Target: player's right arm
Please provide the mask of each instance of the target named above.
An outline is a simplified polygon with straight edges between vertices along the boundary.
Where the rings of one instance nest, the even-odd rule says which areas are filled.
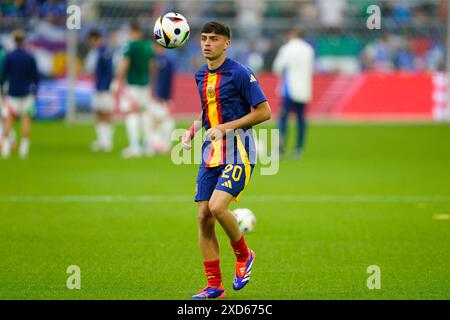
[[[114,94],[117,95],[121,92],[124,87],[124,85],[126,77],[130,64],[130,60],[128,57],[124,56],[120,62],[118,66],[117,72],[115,78],[112,82],[111,85],[111,89]]]
[[[4,94],[3,89],[3,85],[5,81],[7,81],[8,76],[9,78],[9,69],[10,63],[7,63],[8,56],[7,55],[3,61],[3,69],[1,74],[0,75],[0,99]]]
[[[182,142],[184,150],[189,150],[191,147],[191,141],[194,137],[196,132],[202,128],[202,119],[203,111],[202,111],[193,123],[191,127],[186,131],[182,138]]]
[[[117,75],[117,79],[119,82],[120,83],[124,82],[125,77],[130,65],[130,61],[129,57],[125,56],[124,56],[118,68]]]
[[[34,57],[32,57],[32,74],[30,75],[32,80],[33,85],[32,92],[34,96],[37,96],[38,89],[39,83],[39,75],[37,67],[37,63]]]
[[[273,73],[278,74],[278,75],[282,74],[286,66],[287,60],[284,48],[282,47],[278,52],[274,60],[272,69]]]
[[[156,100],[156,94],[154,94],[155,86],[157,79],[157,64],[156,59],[153,58],[153,55],[152,57],[149,61],[148,65],[150,78],[151,79],[150,86],[150,92],[154,97]]]

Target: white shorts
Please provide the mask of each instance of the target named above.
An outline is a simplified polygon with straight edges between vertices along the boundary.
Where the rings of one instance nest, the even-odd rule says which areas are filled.
[[[157,120],[162,120],[168,118],[170,115],[169,109],[167,103],[163,101],[159,101],[153,100],[151,104],[151,108],[149,110],[152,117]]]
[[[9,96],[4,99],[3,107],[6,111],[6,114],[16,116],[21,116],[26,115],[33,116],[35,109],[35,99],[33,95],[29,95],[24,97],[15,97]]]
[[[5,118],[7,117],[7,113],[6,106],[5,108],[3,101],[3,99],[0,95],[0,121]]]
[[[122,91],[120,97],[120,101],[119,105],[120,107],[120,111],[124,113],[132,111],[140,112],[148,110],[150,103],[150,91],[149,86],[145,86],[127,85]]]
[[[114,100],[112,94],[108,91],[97,91],[94,93],[93,100],[93,107],[94,111],[106,112],[110,113],[114,111],[114,105],[115,107]]]

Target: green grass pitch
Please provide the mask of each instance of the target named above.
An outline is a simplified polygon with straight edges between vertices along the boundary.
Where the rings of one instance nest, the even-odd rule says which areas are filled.
[[[258,167],[240,201],[231,207],[249,207],[257,217],[256,231],[245,238],[256,254],[252,281],[242,291],[234,292],[231,286],[235,259],[224,232],[217,226],[221,248],[222,273],[228,299],[450,299],[450,220],[446,220],[450,212],[450,126],[435,124],[398,125],[394,124],[314,124],[309,127],[306,155],[299,161],[287,158],[281,161],[279,174],[271,176],[262,176]],[[206,284],[197,243],[197,223],[196,206],[193,200],[197,165],[173,165],[169,156],[124,160],[120,158],[120,149],[126,145],[125,129],[120,125],[116,130],[116,150],[110,154],[93,154],[88,150],[94,134],[92,126],[82,125],[68,126],[60,122],[34,123],[30,159],[21,161],[16,155],[0,162],[0,299],[187,299]],[[78,265],[81,270],[81,290],[66,289],[68,265]],[[369,290],[366,284],[370,264],[381,268],[381,289]]]

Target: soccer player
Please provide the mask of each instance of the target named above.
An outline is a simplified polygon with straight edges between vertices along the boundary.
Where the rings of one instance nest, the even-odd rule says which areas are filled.
[[[16,117],[21,117],[22,131],[22,135],[19,148],[19,155],[22,159],[28,156],[30,139],[31,120],[35,110],[35,97],[37,93],[38,81],[39,81],[36,61],[34,57],[24,49],[25,33],[21,30],[14,30],[13,36],[16,46],[15,50],[7,54],[4,60],[3,72],[0,78],[0,95],[3,95],[3,84],[7,81],[9,85],[8,92],[8,96],[4,98],[4,103],[6,110],[6,120],[4,124],[2,148],[2,158],[9,158],[11,150],[11,145],[9,137],[12,130],[13,122]]]
[[[170,151],[171,139],[171,133],[175,126],[175,122],[170,113],[170,109],[172,105],[173,86],[175,71],[175,62],[165,48],[157,44],[155,47],[156,72],[154,82],[154,101],[152,111],[153,126],[152,139],[155,152],[160,153],[166,153]]]
[[[151,154],[152,150],[150,137],[151,127],[150,129],[151,122],[146,111],[150,106],[150,89],[149,85],[151,76],[155,73],[154,58],[154,53],[152,48],[150,42],[145,39],[140,25],[135,21],[130,24],[130,36],[131,40],[125,50],[124,56],[118,68],[117,81],[119,88],[124,88],[120,105],[121,110],[125,115],[125,124],[129,142],[129,146],[122,151],[123,158],[139,157],[142,153],[140,141],[142,135],[144,139],[144,152]],[[126,77],[127,86],[123,86]]]
[[[282,75],[282,80],[283,86],[282,88],[283,102],[279,120],[280,134],[280,155],[285,154],[288,119],[289,112],[293,109],[297,115],[297,138],[295,150],[293,152],[293,156],[297,158],[301,156],[304,145],[306,126],[306,107],[312,96],[312,79],[314,64],[314,49],[304,39],[304,31],[300,28],[293,28],[289,34],[289,41],[280,48],[275,58],[273,66],[273,71],[278,74]]]
[[[6,119],[6,113],[5,115],[6,109],[3,109],[3,98],[2,100],[0,96],[0,149],[1,151],[3,136],[3,123],[5,117]],[[3,63],[5,55],[2,45],[0,43],[0,77],[2,76],[3,70]]]
[[[96,113],[97,120],[96,127],[96,140],[92,143],[91,148],[94,152],[99,151],[103,151],[108,152],[112,150],[113,144],[113,128],[112,123],[113,119],[114,103],[110,90],[110,86],[113,78],[113,68],[112,51],[104,44],[100,32],[96,30],[92,30],[88,37],[90,46],[95,52],[96,60],[94,74],[95,72],[95,87],[96,91],[93,100],[93,106]]]
[[[195,299],[204,299],[221,298],[225,296],[220,267],[219,246],[215,231],[216,219],[226,233],[237,259],[235,276],[233,282],[233,289],[241,290],[249,281],[255,254],[247,245],[233,214],[228,208],[232,200],[237,200],[250,178],[255,162],[255,145],[252,133],[252,126],[270,119],[271,115],[269,104],[252,71],[244,65],[226,57],[226,52],[231,43],[231,33],[229,27],[222,23],[213,21],[205,24],[201,31],[201,50],[206,63],[195,75],[197,85],[202,105],[202,111],[199,117],[182,137],[183,147],[189,149],[195,133],[203,127],[206,131],[205,140],[202,147],[202,159],[197,178],[197,192],[194,200],[198,203],[199,235],[199,244],[208,286],[191,297]]]

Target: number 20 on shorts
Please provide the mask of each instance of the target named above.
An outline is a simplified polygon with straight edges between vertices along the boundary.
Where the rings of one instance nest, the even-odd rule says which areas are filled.
[[[241,177],[242,173],[242,167],[237,165],[227,164],[222,174],[222,177],[225,178],[230,178],[229,174],[232,170],[231,176],[234,181],[239,181]]]

